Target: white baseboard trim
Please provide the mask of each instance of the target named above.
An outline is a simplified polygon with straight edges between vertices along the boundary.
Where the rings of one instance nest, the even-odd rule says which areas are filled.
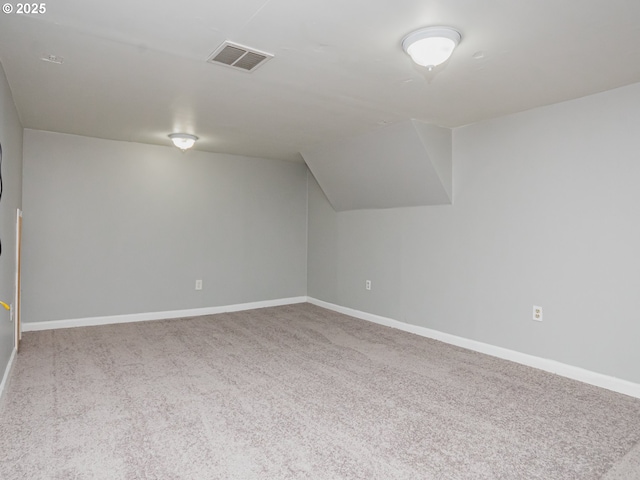
[[[215,314],[248,310],[307,302],[307,296],[295,297],[214,307],[199,308],[183,310],[107,316],[37,322],[22,322],[22,332],[38,331],[68,328],[149,321],[181,318]]]
[[[0,401],[2,401],[4,395],[4,391],[9,379],[13,367],[17,352],[15,347],[12,352],[5,370],[2,380],[0,384]]]
[[[539,369],[572,379],[634,397],[640,398],[640,384],[594,372],[559,362],[472,340],[439,331],[405,323],[395,320],[322,301],[308,296],[308,302],[321,307],[361,319],[405,331],[453,345]]]

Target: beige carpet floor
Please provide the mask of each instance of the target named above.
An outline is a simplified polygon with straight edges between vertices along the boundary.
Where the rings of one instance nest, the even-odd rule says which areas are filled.
[[[306,304],[195,318],[27,333],[0,410],[0,479],[412,479],[639,479],[640,400],[445,344],[341,315]]]

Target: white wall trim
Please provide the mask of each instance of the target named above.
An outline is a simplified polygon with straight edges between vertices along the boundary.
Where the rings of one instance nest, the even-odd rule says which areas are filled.
[[[38,322],[23,322],[22,327],[23,332],[90,326],[180,318],[248,310],[308,302],[326,309],[411,333],[525,365],[606,389],[638,398],[640,398],[640,384],[598,373],[552,360],[531,355],[423,327],[405,323],[389,318],[337,305],[310,297],[301,296],[288,298],[222,306],[170,311],[84,318]],[[0,386],[0,397],[1,397],[15,358],[15,349],[14,349]]]
[[[531,355],[438,331],[419,326],[409,324],[388,318],[333,304],[310,297],[308,297],[308,302],[321,307],[375,323],[405,331],[453,345],[539,369],[572,379],[634,397],[640,398],[640,384],[594,372],[559,362]]]
[[[157,312],[95,317],[37,322],[22,322],[22,332],[49,330],[78,327],[137,322],[181,318],[215,314],[248,310],[301,303],[308,301],[306,296],[288,298],[222,306]]]
[[[4,396],[4,391],[9,379],[13,367],[17,352],[15,348],[14,348],[11,355],[8,363],[5,370],[2,380],[0,384],[0,403]]]

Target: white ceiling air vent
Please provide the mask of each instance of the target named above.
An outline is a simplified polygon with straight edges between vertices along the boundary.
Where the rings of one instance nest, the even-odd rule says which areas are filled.
[[[273,55],[265,52],[260,51],[227,41],[226,41],[218,47],[207,60],[208,63],[225,65],[231,67],[245,71],[253,71],[273,57]]]

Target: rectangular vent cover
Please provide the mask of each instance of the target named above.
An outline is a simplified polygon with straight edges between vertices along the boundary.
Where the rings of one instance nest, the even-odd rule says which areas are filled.
[[[250,72],[253,71],[273,57],[273,55],[265,52],[263,52],[247,47],[227,41],[226,41],[216,49],[207,60],[208,63],[219,64]]]

